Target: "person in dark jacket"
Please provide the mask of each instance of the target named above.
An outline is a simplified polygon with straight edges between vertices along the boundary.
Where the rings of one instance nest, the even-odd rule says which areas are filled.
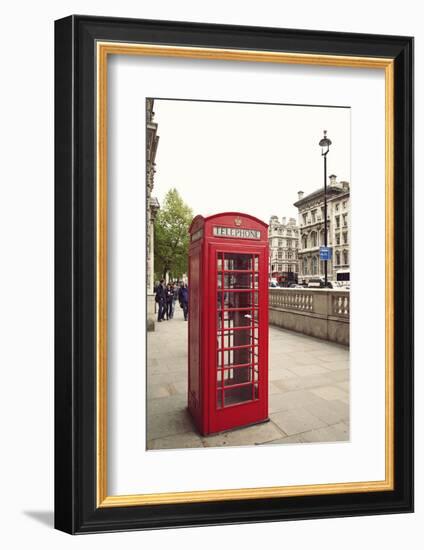
[[[169,284],[168,283],[166,290],[166,315],[168,320],[173,318],[174,293],[174,289],[173,285]]]
[[[158,322],[160,322],[165,319],[164,318],[166,310],[166,288],[164,284],[164,280],[162,278],[156,290],[155,299],[155,300],[158,305]]]
[[[182,284],[179,291],[179,301],[184,313],[184,320],[187,321],[188,317],[189,299],[188,288],[187,284]]]

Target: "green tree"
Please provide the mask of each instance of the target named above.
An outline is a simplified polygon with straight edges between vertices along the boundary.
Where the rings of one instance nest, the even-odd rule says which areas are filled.
[[[154,234],[154,249],[155,275],[157,279],[164,278],[168,275],[173,278],[181,277],[182,274],[187,272],[188,266],[188,258],[189,238],[188,229],[193,217],[192,209],[185,204],[177,190],[174,188],[169,190],[165,198],[163,206],[159,211],[155,219]]]

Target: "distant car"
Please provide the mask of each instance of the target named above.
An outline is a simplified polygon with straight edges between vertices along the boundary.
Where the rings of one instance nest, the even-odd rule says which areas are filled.
[[[289,288],[304,288],[304,285],[299,284],[295,283],[293,283],[289,285]]]
[[[269,284],[269,288],[278,288],[278,284],[275,282],[270,282]]]
[[[315,277],[317,278],[311,278],[308,283],[308,288],[325,288],[333,289],[334,287],[332,282],[331,281],[327,281],[327,285],[325,285],[325,280],[319,277]]]
[[[310,288],[324,288],[324,281],[322,278],[316,277],[317,278],[313,278],[309,279],[307,287]]]

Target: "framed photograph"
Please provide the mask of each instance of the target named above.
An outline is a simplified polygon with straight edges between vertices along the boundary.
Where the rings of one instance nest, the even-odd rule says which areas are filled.
[[[55,527],[71,534],[81,533],[407,512],[413,511],[413,41],[405,37],[78,16],[70,16],[55,23]]]

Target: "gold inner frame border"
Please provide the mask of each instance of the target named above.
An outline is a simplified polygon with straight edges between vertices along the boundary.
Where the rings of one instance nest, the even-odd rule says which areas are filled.
[[[246,499],[269,498],[382,491],[394,490],[394,178],[394,60],[390,58],[363,57],[209,48],[173,46],[133,43],[97,41],[96,46],[97,78],[96,98],[97,102],[97,118],[96,122],[97,138],[96,180],[97,196],[97,250],[96,261],[97,283],[97,324],[96,347],[97,410],[96,435],[97,507],[143,506],[141,505],[205,502]],[[385,480],[321,484],[209,490],[180,492],[119,495],[109,496],[107,490],[107,64],[109,55],[128,55],[223,60],[359,68],[383,69],[385,74],[385,263],[386,271],[385,294]]]

